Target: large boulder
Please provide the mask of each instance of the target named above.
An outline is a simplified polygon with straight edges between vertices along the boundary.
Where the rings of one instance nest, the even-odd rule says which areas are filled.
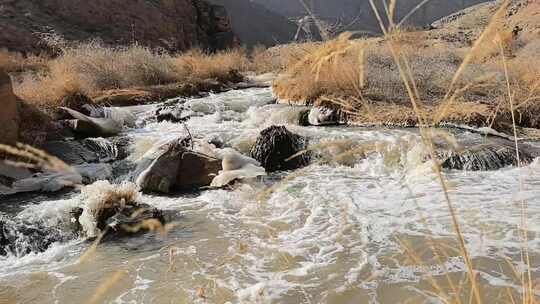
[[[250,152],[250,156],[261,164],[267,172],[272,172],[282,170],[293,170],[304,166],[308,164],[310,160],[310,153],[304,151],[307,147],[307,139],[291,132],[283,126],[271,126],[261,132]]]
[[[62,107],[62,109],[74,119],[68,121],[68,125],[73,131],[77,135],[84,138],[91,137],[108,137],[116,135],[122,131],[124,122],[123,118],[117,119],[110,117],[103,117],[97,118],[88,116],[82,113],[69,108]]]
[[[141,162],[135,172],[135,179],[136,183],[143,191],[148,192],[170,193],[176,191],[191,191],[208,186],[212,183],[213,178],[217,175],[222,168],[221,160],[190,150],[183,144],[181,140],[175,140],[161,146],[147,154]]]
[[[7,144],[13,144],[18,141],[19,123],[19,117],[17,99],[13,92],[13,90],[10,77],[6,72],[0,69],[0,123],[1,124],[0,131],[0,143]]]

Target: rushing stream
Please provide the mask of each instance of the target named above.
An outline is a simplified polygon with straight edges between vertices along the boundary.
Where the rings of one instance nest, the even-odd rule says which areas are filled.
[[[0,258],[0,303],[80,303],[95,300],[116,303],[398,303],[436,302],[441,292],[432,286],[434,281],[449,293],[452,285],[462,294],[461,299],[468,303],[470,286],[466,278],[466,265],[460,257],[447,202],[416,129],[372,129],[353,127],[301,127],[296,124],[298,110],[285,105],[274,105],[270,88],[255,88],[228,92],[186,101],[194,116],[185,125],[147,120],[155,113],[155,105],[135,108],[140,126],[126,131],[131,143],[129,160],[135,161],[155,145],[190,132],[194,137],[222,143],[245,154],[263,128],[275,124],[283,124],[294,133],[307,136],[312,144],[343,140],[359,143],[376,143],[375,152],[349,161],[347,166],[332,162],[320,162],[296,171],[273,174],[261,179],[235,185],[232,189],[202,191],[196,194],[167,196],[143,195],[143,202],[165,211],[177,226],[166,235],[151,233],[101,243],[90,257],[78,264],[79,257],[89,249],[91,243],[70,236],[67,227],[65,240],[54,244],[43,253],[11,254]],[[536,160],[523,168],[509,167],[495,171],[444,171],[450,196],[478,276],[481,292],[486,303],[509,302],[508,293],[518,296],[522,288],[515,273],[526,269],[521,260],[522,241],[518,232],[522,222],[522,201],[527,203],[527,227],[533,279],[540,276],[540,212],[540,163]],[[78,190],[60,195],[28,195],[0,202],[0,215],[14,220],[62,230],[72,208],[81,205]],[[461,132],[460,136],[482,138],[477,134]],[[126,175],[118,175],[118,182]]]

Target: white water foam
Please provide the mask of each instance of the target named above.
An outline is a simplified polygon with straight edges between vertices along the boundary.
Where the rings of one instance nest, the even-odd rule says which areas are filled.
[[[299,127],[294,119],[298,109],[280,105],[265,105],[272,99],[269,90],[253,90],[212,96],[190,103],[204,115],[192,118],[187,124],[192,134],[205,138],[217,138],[233,147],[248,146],[263,128],[274,123],[283,123],[293,132],[309,137],[312,145],[322,144],[319,152],[326,158],[345,152],[345,147],[366,145],[369,151],[344,165],[338,162],[322,162],[293,173],[283,182],[278,181],[287,175],[272,176],[260,182],[241,184],[231,191],[221,190],[204,191],[200,196],[159,197],[143,195],[141,200],[160,209],[180,212],[193,225],[184,232],[204,236],[194,240],[178,238],[175,243],[186,262],[178,267],[189,269],[179,274],[171,283],[160,281],[168,266],[166,255],[155,251],[143,252],[135,261],[138,270],[130,275],[135,285],[117,298],[117,302],[132,302],[138,297],[148,299],[169,284],[180,290],[188,289],[191,302],[203,302],[191,286],[201,284],[198,277],[209,277],[219,286],[233,292],[233,303],[267,303],[328,302],[331,294],[341,294],[354,289],[364,289],[373,303],[380,300],[379,289],[386,285],[412,290],[430,300],[435,300],[415,284],[429,276],[439,276],[446,273],[463,273],[466,268],[462,259],[454,255],[442,263],[422,267],[406,262],[406,254],[398,239],[424,244],[430,237],[455,247],[454,230],[443,191],[419,137],[414,131],[333,127]],[[534,257],[540,253],[540,190],[540,160],[522,168],[511,167],[489,172],[448,171],[444,173],[450,192],[450,199],[458,216],[471,258],[489,260],[495,265],[506,263],[505,257],[517,257],[522,243],[517,232],[521,222],[521,199],[528,203],[528,231],[532,234],[527,246]],[[128,134],[134,139],[138,159],[159,142],[187,135],[183,125],[164,122],[149,124]],[[479,269],[479,275],[488,285],[516,287],[509,275],[490,269]],[[238,244],[246,244],[247,250],[238,250]],[[346,145],[330,144],[337,141],[350,143]],[[514,258],[514,263],[519,270],[521,264]],[[122,256],[115,261],[124,262],[126,257]],[[524,188],[519,191],[521,178]]]

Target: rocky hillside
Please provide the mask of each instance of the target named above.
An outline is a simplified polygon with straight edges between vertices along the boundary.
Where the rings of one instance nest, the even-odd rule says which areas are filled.
[[[192,47],[197,46],[207,49],[221,49],[234,46],[237,42],[232,30],[226,10],[221,6],[210,4],[202,0],[97,0],[93,1],[77,0],[0,0],[0,47],[11,51],[28,52],[39,52],[50,49],[43,41],[43,37],[60,35],[66,39],[79,41],[98,38],[107,44],[121,45],[135,42],[152,47],[158,47],[173,51],[185,50]]]
[[[312,7],[313,12],[322,19],[331,22],[341,21],[345,25],[352,25],[346,30],[362,30],[366,31],[379,32],[380,28],[371,8],[369,1],[347,0],[336,0],[332,1],[322,0],[305,0],[306,4]],[[425,26],[436,20],[472,5],[487,1],[485,0],[430,0],[422,8],[408,18],[407,24],[413,26]],[[300,1],[280,0],[254,0],[257,2],[278,13],[288,17],[295,18],[306,15],[306,10]],[[397,1],[396,14],[396,20],[400,20],[408,14],[417,5],[423,0],[404,0],[402,1]],[[380,11],[383,13],[384,9],[381,4]],[[382,1],[374,1],[378,4]]]
[[[241,43],[249,47],[257,45],[272,46],[289,42],[292,40],[295,35],[297,28],[296,24],[285,17],[267,9],[263,5],[255,3],[249,0],[209,0],[211,3],[223,6],[226,8],[231,20],[233,30],[240,39]]]

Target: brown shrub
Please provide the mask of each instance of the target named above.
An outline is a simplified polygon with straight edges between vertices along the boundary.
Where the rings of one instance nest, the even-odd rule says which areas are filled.
[[[230,76],[230,71],[246,71],[249,67],[249,61],[245,52],[243,49],[236,49],[224,51],[213,54],[208,54],[201,51],[202,50],[195,49],[169,59],[169,61],[172,65],[173,69],[179,80],[192,79],[202,80],[207,79],[216,79],[220,81],[228,81]]]

